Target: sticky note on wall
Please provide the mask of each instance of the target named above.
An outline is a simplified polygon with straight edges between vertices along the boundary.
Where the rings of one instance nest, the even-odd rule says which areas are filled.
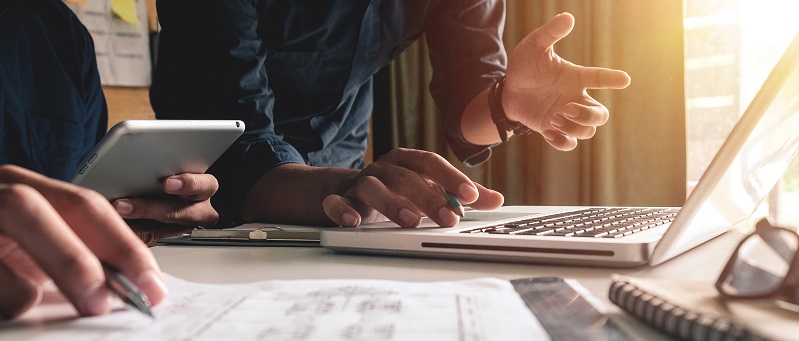
[[[149,34],[147,23],[147,11],[148,3],[154,0],[130,0],[126,1],[108,0],[63,0],[67,5],[78,17],[92,35],[97,56],[97,65],[103,85],[139,87],[149,86],[151,82],[151,60]]]
[[[118,16],[124,21],[128,23],[134,24],[138,24],[140,21],[137,14],[136,7],[136,0],[111,0],[111,9],[114,14]]]

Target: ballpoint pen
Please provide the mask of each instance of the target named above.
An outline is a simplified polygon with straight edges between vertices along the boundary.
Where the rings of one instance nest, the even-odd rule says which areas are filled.
[[[448,204],[454,213],[461,217],[465,217],[465,212],[464,208],[455,195],[446,190],[442,188],[440,189],[447,199]]]
[[[153,318],[154,316],[151,310],[151,304],[147,295],[120,271],[109,264],[102,262],[103,269],[105,274],[107,287],[119,297],[122,301],[143,313]]]

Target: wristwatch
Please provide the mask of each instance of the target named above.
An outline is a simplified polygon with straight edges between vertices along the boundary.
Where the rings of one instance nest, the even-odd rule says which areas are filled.
[[[488,100],[491,118],[497,128],[501,142],[508,142],[508,131],[512,131],[514,135],[522,135],[532,133],[532,130],[528,127],[519,122],[508,119],[504,110],[501,100],[503,92],[505,80],[505,76],[501,76],[491,87],[489,91]]]

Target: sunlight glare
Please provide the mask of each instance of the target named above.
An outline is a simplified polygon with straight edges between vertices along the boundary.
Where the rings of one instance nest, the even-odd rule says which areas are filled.
[[[742,108],[746,107],[779,58],[785,50],[793,37],[799,29],[799,20],[796,20],[796,13],[799,13],[799,0],[738,0],[741,5],[741,65],[743,65],[741,77],[741,94],[740,101]]]

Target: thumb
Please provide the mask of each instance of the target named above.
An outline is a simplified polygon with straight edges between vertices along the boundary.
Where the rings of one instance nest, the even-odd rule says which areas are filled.
[[[568,35],[574,27],[575,23],[575,18],[570,13],[564,12],[553,17],[546,23],[532,32],[530,36],[534,45],[537,47],[546,49],[551,47],[560,40]]]

